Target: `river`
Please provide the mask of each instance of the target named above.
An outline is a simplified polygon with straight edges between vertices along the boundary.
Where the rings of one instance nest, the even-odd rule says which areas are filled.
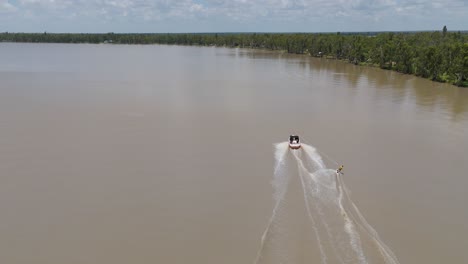
[[[343,177],[359,210],[402,263],[468,263],[468,211],[465,206],[468,202],[468,90],[390,71],[357,66],[338,61],[265,51],[244,49],[153,45],[29,44],[0,43],[0,263],[87,263],[195,263],[252,263],[259,247],[261,237],[273,209],[272,186],[274,155],[273,143],[286,141],[291,133],[297,133],[308,143],[345,167]]]

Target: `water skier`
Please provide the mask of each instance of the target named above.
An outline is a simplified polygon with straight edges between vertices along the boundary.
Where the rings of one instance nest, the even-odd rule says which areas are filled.
[[[342,164],[336,171],[337,174],[343,174],[342,171],[344,167]]]

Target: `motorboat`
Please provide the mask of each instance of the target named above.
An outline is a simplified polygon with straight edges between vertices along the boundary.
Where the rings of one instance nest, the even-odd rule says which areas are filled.
[[[299,149],[301,146],[299,136],[295,135],[290,135],[289,142],[289,147],[292,149]]]

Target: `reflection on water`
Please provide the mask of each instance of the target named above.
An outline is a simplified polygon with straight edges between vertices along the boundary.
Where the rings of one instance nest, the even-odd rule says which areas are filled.
[[[331,83],[337,86],[345,84],[346,88],[350,88],[354,90],[361,88],[362,82],[367,82],[366,88],[375,89],[376,98],[384,97],[386,101],[390,98],[394,103],[401,103],[409,100],[421,107],[426,111],[434,111],[443,112],[442,117],[447,116],[453,121],[463,118],[463,114],[468,110],[468,90],[443,83],[439,83],[420,78],[410,75],[401,74],[393,71],[382,70],[377,68],[363,67],[345,63],[341,61],[315,58],[301,55],[293,55],[276,52],[238,49],[234,49],[234,51],[227,54],[228,56],[245,57],[254,60],[269,60],[268,63],[277,64],[282,76],[291,79],[315,79],[321,76],[328,79],[332,79]],[[278,63],[278,58],[286,62]]]
[[[290,133],[298,133],[308,142],[346,166],[346,182],[359,209],[402,263],[466,263],[468,210],[462,210],[468,202],[466,183],[468,136],[468,90],[376,68],[361,67],[339,61],[260,50],[144,45],[82,45],[1,43],[0,48],[0,209],[3,215],[0,224],[0,262],[5,263],[170,263],[253,263],[263,230],[273,207],[271,181],[273,166],[272,143],[284,141]],[[299,236],[309,225],[293,214],[288,216]]]

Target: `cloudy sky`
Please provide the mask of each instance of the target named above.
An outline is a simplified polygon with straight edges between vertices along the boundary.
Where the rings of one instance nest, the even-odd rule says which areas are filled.
[[[431,30],[440,29],[445,25],[451,30],[468,30],[468,0],[294,0],[0,0],[0,32],[159,32],[318,32]]]

